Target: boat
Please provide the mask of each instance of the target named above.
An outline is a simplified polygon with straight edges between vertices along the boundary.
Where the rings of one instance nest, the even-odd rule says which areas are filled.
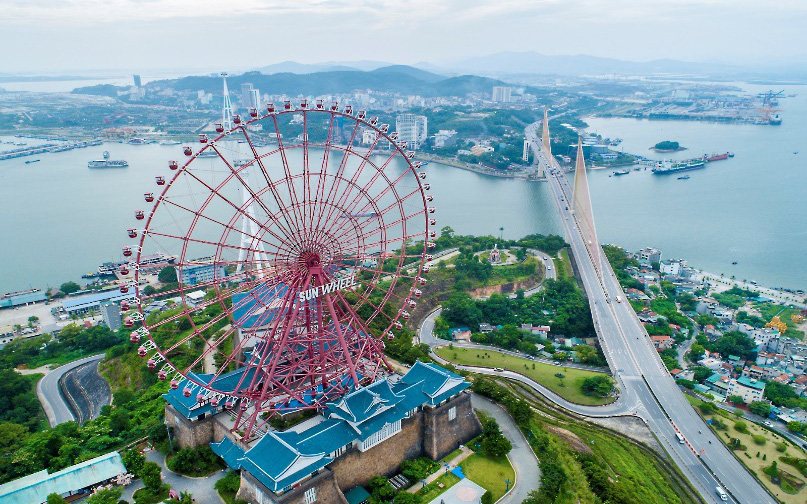
[[[179,145],[180,143],[179,141],[173,140],[164,140],[159,142],[159,145]]]
[[[421,162],[420,166],[422,167],[426,167],[425,166],[429,165],[429,161],[421,161]]]
[[[29,160],[25,161],[25,164],[29,164],[36,163],[41,161],[40,159],[37,159],[33,160]]]
[[[177,258],[177,256],[171,255],[167,255],[161,252],[159,252],[154,254],[141,257],[139,263],[139,268],[162,264],[172,264]],[[109,275],[115,275],[122,265],[130,263],[127,261],[120,261],[118,262],[106,262],[98,266],[98,276]]]
[[[772,125],[781,125],[782,123],[782,118],[780,114],[772,114],[769,120],[769,124]]]
[[[705,165],[705,161],[701,159],[694,159],[679,162],[665,163],[661,163],[652,169],[652,173],[658,175],[669,174],[703,168]]]
[[[196,157],[199,158],[205,158],[218,157],[218,153],[214,150],[213,149],[209,149],[199,153]]]
[[[690,179],[690,177],[689,175],[686,175],[678,177],[678,180],[686,180]]]
[[[109,160],[110,155],[108,151],[104,151],[103,155],[103,159],[97,160],[93,160],[88,162],[88,168],[119,168],[128,167],[128,162],[124,160]]]
[[[629,170],[625,169],[624,170],[618,171],[614,171],[613,174],[615,176],[621,176],[625,175],[629,173]]]
[[[707,162],[711,162],[720,160],[724,160],[734,156],[734,154],[729,152],[725,152],[727,153],[719,154],[713,154],[710,156],[704,155],[704,160]]]
[[[732,265],[736,265],[738,264],[737,261],[732,261]]]

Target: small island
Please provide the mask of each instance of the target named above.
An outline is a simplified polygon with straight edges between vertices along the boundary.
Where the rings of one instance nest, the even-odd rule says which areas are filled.
[[[667,140],[658,143],[649,149],[659,152],[674,152],[686,150],[685,147],[680,146],[679,142]]]

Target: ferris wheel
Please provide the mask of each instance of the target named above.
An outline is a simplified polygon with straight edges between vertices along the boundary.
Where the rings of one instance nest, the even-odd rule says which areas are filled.
[[[216,136],[199,135],[200,149],[185,147],[186,163],[168,162],[169,175],[156,177],[156,191],[143,194],[152,209],[135,211],[137,226],[127,230],[134,243],[122,251],[131,260],[120,269],[133,277],[120,285],[121,292],[135,292],[134,300],[121,306],[132,311],[123,322],[132,329],[131,338],[151,369],[187,397],[195,397],[198,404],[231,411],[236,429],[249,436],[258,432],[273,414],[317,408],[349,391],[374,381],[388,366],[383,354],[385,339],[393,339],[415,306],[428,272],[435,225],[433,199],[419,162],[389,126],[353,107],[304,101],[276,108],[270,103],[264,113],[250,108],[248,118],[234,115],[232,129],[216,123]],[[154,281],[154,272],[166,266],[174,267],[177,281],[147,288],[143,282]]]

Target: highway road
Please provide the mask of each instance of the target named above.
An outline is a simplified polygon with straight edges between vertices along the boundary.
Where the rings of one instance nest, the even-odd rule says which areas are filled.
[[[100,354],[82,359],[66,364],[55,369],[47,374],[37,383],[36,392],[39,400],[42,405],[51,427],[55,426],[62,423],[76,420],[60,390],[59,381],[62,376],[69,371],[84,364],[102,359],[105,354]]]
[[[569,182],[554,159],[539,149],[541,142],[534,124],[525,131],[536,151],[536,161],[547,167],[548,182],[555,199],[583,284],[588,296],[595,327],[605,355],[620,387],[621,394],[627,403],[633,403],[638,399],[639,407],[637,412],[645,421],[675,462],[707,502],[721,503],[715,488],[720,484],[731,494],[735,502],[751,504],[774,503],[774,499],[748,472],[704,423],[691,406],[667,371],[646,332],[629,303],[616,301],[626,298],[611,268],[600,248],[602,279],[597,273],[590,247],[600,247],[582,234],[570,203],[572,192]],[[675,434],[680,432],[686,441],[680,444]]]

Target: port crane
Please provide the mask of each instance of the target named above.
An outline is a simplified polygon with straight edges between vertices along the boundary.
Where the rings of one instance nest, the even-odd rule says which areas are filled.
[[[779,115],[780,109],[775,108],[778,104],[778,98],[784,97],[784,90],[776,91],[770,90],[767,92],[758,94],[757,97],[762,100],[762,105],[759,110],[763,113],[760,118],[760,122],[767,124],[771,124],[776,125],[781,124],[781,116]]]

